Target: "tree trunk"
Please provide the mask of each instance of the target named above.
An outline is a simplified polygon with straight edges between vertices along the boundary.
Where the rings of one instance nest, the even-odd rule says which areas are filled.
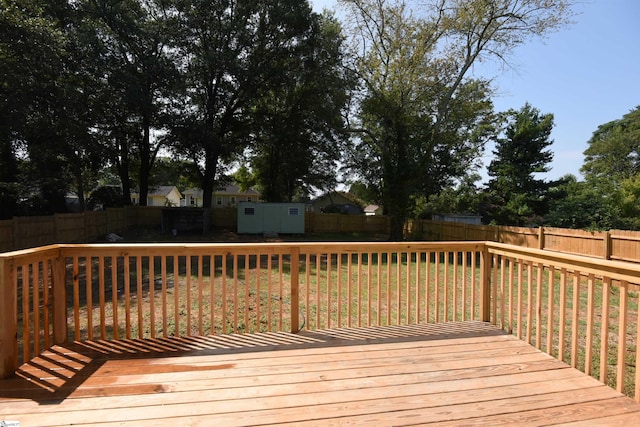
[[[140,158],[139,179],[139,186],[140,206],[147,206],[147,199],[149,191],[149,178],[153,162],[150,150],[150,121],[148,116],[143,116],[143,136],[139,151]]]
[[[411,191],[411,182],[412,166],[407,156],[406,140],[404,140],[405,131],[401,126],[396,125],[392,128],[394,136],[394,145],[395,156],[386,156],[387,158],[383,160],[383,194],[385,207],[388,211],[391,217],[389,241],[399,241],[404,240],[404,226],[409,214],[409,202]]]
[[[128,206],[132,204],[131,199],[131,189],[129,175],[129,156],[128,145],[126,139],[126,135],[124,135],[118,144],[119,151],[119,155],[116,155],[115,161],[122,186],[122,202],[123,206]]]
[[[211,210],[213,202],[213,194],[215,187],[215,180],[218,158],[219,157],[217,153],[207,153],[205,163],[205,169],[202,175],[203,205],[204,210],[203,225],[203,233],[206,233],[210,232],[212,226],[211,219]]]

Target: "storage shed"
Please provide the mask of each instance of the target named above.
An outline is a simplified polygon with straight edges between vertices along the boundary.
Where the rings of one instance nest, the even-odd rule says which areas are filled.
[[[305,228],[305,211],[303,203],[265,203],[241,202],[238,206],[238,233],[245,234],[279,233],[288,234],[304,234]]]

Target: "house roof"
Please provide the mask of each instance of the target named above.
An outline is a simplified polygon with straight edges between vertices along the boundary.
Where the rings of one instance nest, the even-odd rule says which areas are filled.
[[[159,195],[166,196],[170,194],[174,189],[179,193],[180,193],[176,186],[159,186],[157,190],[152,193],[154,195]]]
[[[155,187],[149,188],[148,197],[165,197],[169,195],[174,189],[180,195],[181,195],[179,191],[176,186],[159,186]],[[132,195],[138,195],[138,192],[133,192]]]
[[[328,192],[323,194],[316,198],[311,201],[311,204],[328,199],[330,194],[333,196],[343,197],[343,198],[357,206],[361,207],[363,204],[361,200],[360,200],[354,195],[348,192],[338,191]],[[335,203],[339,204],[339,201],[335,201]]]
[[[371,204],[373,205],[369,205],[364,208],[364,212],[374,212],[379,209],[380,209],[380,207],[379,205],[375,205]]]

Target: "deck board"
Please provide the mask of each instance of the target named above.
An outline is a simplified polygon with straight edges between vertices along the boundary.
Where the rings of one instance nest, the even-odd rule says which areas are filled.
[[[86,342],[57,346],[19,369],[17,378],[0,381],[0,420],[18,420],[22,426],[93,425],[152,425],[156,426],[197,425],[239,426],[244,425],[423,425],[432,423],[444,425],[544,425],[555,424],[640,425],[640,404],[525,343],[489,325],[477,322],[428,325],[309,331],[294,335],[282,333],[106,342]]]

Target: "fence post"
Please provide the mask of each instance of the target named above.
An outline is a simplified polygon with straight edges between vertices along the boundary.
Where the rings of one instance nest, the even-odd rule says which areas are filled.
[[[604,259],[608,260],[611,259],[611,236],[610,231],[605,231],[604,234],[603,238],[604,242]]]
[[[62,255],[62,251],[58,248],[58,256],[52,260],[52,276],[53,297],[52,310],[53,332],[53,338],[54,344],[63,344],[67,339],[67,323],[66,302],[65,269],[65,259]]]
[[[17,336],[18,332],[17,317],[17,286],[14,286],[13,266],[13,262],[5,258],[0,258],[0,297],[4,307],[0,311],[0,379],[6,379],[13,376],[18,367],[18,347]]]
[[[543,250],[545,247],[545,238],[544,227],[540,226],[538,232],[538,249]]]
[[[491,315],[491,256],[486,245],[484,245],[480,254],[481,258],[480,259],[481,266],[480,275],[480,300],[481,308],[480,306],[481,321],[486,322],[490,322],[491,320],[490,313]]]
[[[13,223],[13,245],[11,249],[13,251],[19,250],[20,248],[20,235],[21,235],[19,227],[20,227],[19,222],[19,218],[14,216],[12,219]]]
[[[58,234],[59,226],[58,224],[59,220],[59,215],[61,214],[54,213],[53,218],[52,216],[53,226],[53,231],[54,239],[52,243],[60,243],[61,241]]]
[[[290,274],[290,282],[291,290],[290,288],[291,302],[291,332],[295,333],[299,332],[299,270],[299,258],[300,254],[299,247],[291,247]]]

